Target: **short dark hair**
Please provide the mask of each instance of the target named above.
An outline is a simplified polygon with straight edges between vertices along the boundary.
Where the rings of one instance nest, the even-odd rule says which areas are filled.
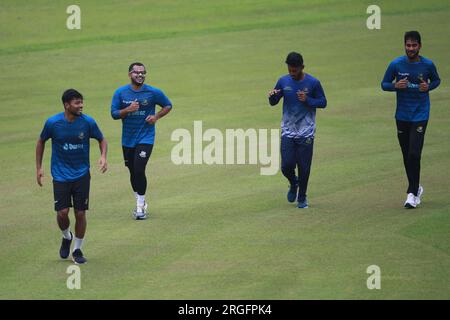
[[[129,72],[130,72],[132,71],[134,66],[143,66],[145,69],[145,65],[139,62],[132,62],[134,63],[130,64],[128,73]]]
[[[301,54],[296,52],[292,52],[288,54],[288,55],[285,62],[289,65],[298,67],[299,66],[303,65],[303,58]]]
[[[419,32],[417,31],[407,31],[409,32],[405,32],[404,39],[405,44],[407,40],[411,40],[416,41],[420,44],[421,44],[421,36]]]
[[[69,89],[63,92],[62,99],[63,104],[68,103],[73,100],[76,99],[82,99],[83,101],[83,97],[81,93],[74,89]]]

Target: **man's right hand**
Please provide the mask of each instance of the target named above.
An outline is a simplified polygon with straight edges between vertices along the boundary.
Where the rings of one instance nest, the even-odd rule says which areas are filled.
[[[134,101],[126,108],[127,112],[127,113],[131,113],[139,110],[139,103],[136,101]]]
[[[41,169],[37,169],[36,177],[38,185],[42,187],[43,183],[42,185],[43,172],[42,167]]]
[[[406,77],[402,79],[395,83],[395,88],[398,89],[403,89],[407,88],[409,82]]]
[[[269,90],[268,97],[270,98],[272,96],[281,92],[281,89],[274,89],[270,91]]]

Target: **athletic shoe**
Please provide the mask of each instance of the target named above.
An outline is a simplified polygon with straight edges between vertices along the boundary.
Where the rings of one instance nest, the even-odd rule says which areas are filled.
[[[421,202],[421,197],[423,194],[424,189],[423,188],[421,185],[419,185],[418,192],[417,196],[415,197],[416,205],[419,205]]]
[[[287,195],[287,201],[291,203],[295,201],[297,197],[298,188],[298,184],[294,185],[290,185]]]
[[[72,259],[75,264],[83,264],[87,262],[86,258],[84,258],[82,251],[80,249],[76,249],[72,254]]]
[[[308,208],[308,203],[306,198],[303,198],[305,199],[301,201],[301,200],[298,201],[297,208],[303,209]]]
[[[66,239],[63,237],[60,249],[60,257],[63,259],[69,258],[68,257],[70,253],[70,248],[73,237],[73,235],[70,231],[71,237],[71,239],[70,240]]]
[[[147,219],[147,212],[148,204],[145,202],[143,207],[136,207],[133,213],[133,218],[136,220],[143,220]]]
[[[416,197],[413,193],[409,193],[407,196],[407,200],[405,202],[404,207],[407,208],[411,209],[412,208],[416,208],[417,204],[416,201]]]

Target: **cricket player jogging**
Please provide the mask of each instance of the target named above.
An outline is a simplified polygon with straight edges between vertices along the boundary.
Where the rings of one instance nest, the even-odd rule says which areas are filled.
[[[136,207],[133,212],[134,219],[139,220],[147,219],[147,203],[145,199],[147,187],[147,181],[145,172],[146,166],[152,152],[155,135],[155,125],[157,121],[171,111],[172,105],[170,101],[160,89],[144,84],[147,73],[145,67],[142,63],[136,62],[129,66],[128,75],[131,81],[131,83],[121,87],[116,90],[113,97],[111,107],[111,115],[114,120],[122,119],[122,145],[124,161],[129,170],[131,186],[134,192],[136,203]],[[155,115],[155,106],[158,105],[163,108]]]
[[[52,142],[51,172],[53,179],[54,207],[57,214],[57,223],[63,234],[62,243],[60,249],[60,257],[65,259],[69,256],[72,240],[74,243],[72,258],[76,264],[83,264],[87,261],[81,250],[87,226],[86,215],[89,203],[90,178],[89,163],[90,138],[95,138],[99,143],[101,156],[98,162],[101,172],[104,173],[107,169],[107,143],[94,119],[82,113],[83,107],[83,96],[77,91],[73,89],[68,89],[61,95],[65,111],[48,118],[37,142],[36,149],[36,176],[38,185],[42,186],[43,171],[42,162],[46,141],[51,138]],[[73,206],[75,215],[75,237],[70,230],[69,208]]]
[[[287,196],[288,202],[295,202],[297,199],[297,208],[308,208],[307,193],[306,195],[313,153],[313,148],[316,125],[315,121],[316,109],[326,107],[327,101],[323,90],[319,80],[310,75],[303,72],[304,69],[303,58],[299,53],[291,52],[286,59],[289,74],[281,77],[276,84],[274,89],[270,91],[268,96],[270,105],[275,106],[283,97],[283,114],[281,124],[281,158],[282,162],[281,167],[283,175],[287,178],[290,184]],[[296,167],[298,170],[298,177],[296,174]]]
[[[382,81],[381,86],[384,91],[395,91],[397,98],[397,106],[395,115],[397,128],[397,134],[403,157],[404,165],[408,181],[407,197],[403,207],[410,208],[416,208],[421,202],[421,197],[424,190],[420,183],[420,176],[421,156],[430,110],[429,90],[430,91],[438,87],[440,83],[440,79],[435,66],[431,60],[419,55],[421,47],[421,37],[418,31],[409,31],[404,34],[405,55],[397,58],[390,63]]]

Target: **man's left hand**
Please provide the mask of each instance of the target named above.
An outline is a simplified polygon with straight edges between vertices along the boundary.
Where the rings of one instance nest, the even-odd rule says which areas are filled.
[[[145,120],[146,122],[150,124],[154,124],[156,123],[158,119],[156,115],[149,115]]]
[[[420,84],[419,91],[423,92],[427,92],[429,90],[429,86],[428,82],[427,82],[423,80],[422,80]]]
[[[99,168],[101,173],[105,173],[107,170],[107,161],[105,157],[101,157],[98,162]]]
[[[298,91],[297,94],[298,97],[301,102],[305,102],[307,100],[307,96],[305,92],[303,91]]]

